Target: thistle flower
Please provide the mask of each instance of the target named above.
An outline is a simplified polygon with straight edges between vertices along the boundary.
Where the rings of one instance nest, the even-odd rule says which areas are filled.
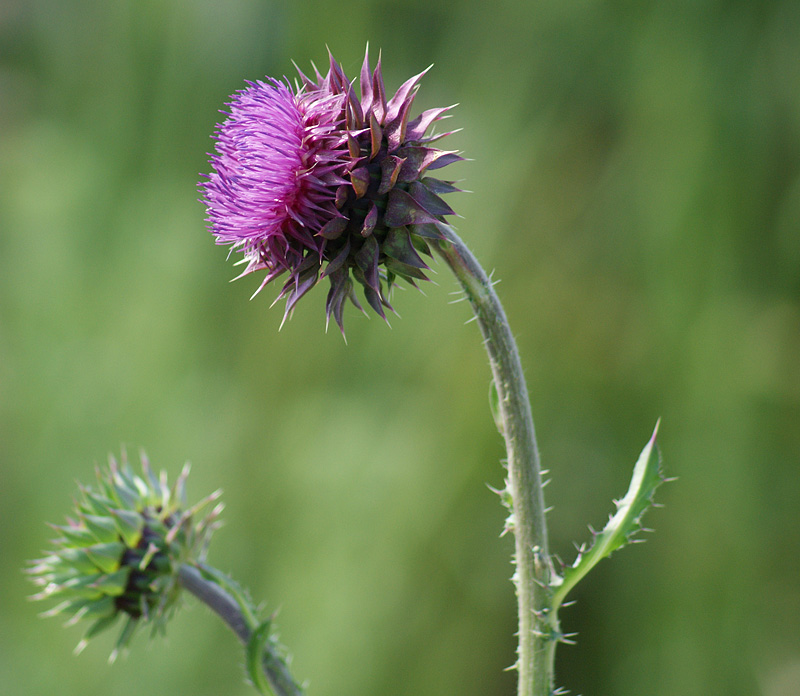
[[[123,615],[125,623],[111,657],[112,662],[127,644],[140,623],[152,622],[154,632],[163,632],[179,596],[178,571],[183,563],[203,559],[221,504],[196,523],[193,519],[200,509],[218,497],[218,491],[191,508],[186,508],[185,484],[189,470],[187,464],[173,485],[169,487],[165,471],[158,477],[153,473],[145,456],[141,458],[143,476],[134,475],[123,454],[121,465],[110,457],[108,471],[97,470],[98,488],[80,487],[81,498],[76,505],[76,519],[67,518],[67,525],[50,525],[62,536],[52,541],[54,548],[43,558],[32,562],[28,570],[34,583],[43,589],[31,599],[58,599],[62,601],[43,615],[71,614],[67,626],[85,618],[93,621],[76,649],[79,653],[91,638],[109,628]]]
[[[299,71],[299,85],[273,80],[253,82],[233,96],[227,118],[216,130],[216,152],[210,161],[214,169],[200,185],[207,208],[209,227],[217,242],[243,254],[244,275],[261,270],[267,273],[256,294],[268,283],[285,273],[289,275],[278,296],[286,300],[284,320],[290,315],[298,300],[324,277],[331,282],[326,304],[327,321],[332,316],[343,332],[343,307],[347,299],[362,310],[354,291],[354,279],[362,286],[365,298],[374,311],[384,318],[392,286],[400,277],[414,286],[416,280],[426,280],[426,264],[420,254],[430,255],[428,241],[441,239],[446,216],[455,214],[439,195],[459,190],[452,183],[427,176],[428,172],[462,159],[456,152],[436,149],[430,144],[448,134],[426,135],[431,125],[445,116],[450,107],[429,109],[410,121],[410,111],[424,71],[405,82],[393,97],[387,98],[379,59],[373,72],[366,53],[360,75],[360,98],[339,64],[332,57],[325,77],[315,67],[313,79]]]

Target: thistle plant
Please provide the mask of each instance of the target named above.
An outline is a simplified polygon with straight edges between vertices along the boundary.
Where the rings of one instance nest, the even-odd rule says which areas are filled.
[[[264,273],[254,295],[274,280],[284,277],[277,298],[285,300],[284,321],[291,316],[299,300],[327,278],[326,326],[332,317],[344,335],[344,312],[347,301],[363,312],[360,295],[374,312],[385,319],[394,285],[426,280],[429,260],[438,257],[453,273],[472,308],[487,351],[493,379],[491,409],[506,446],[506,482],[499,496],[510,512],[505,527],[515,536],[514,581],[518,603],[518,696],[555,695],[554,662],[556,646],[570,639],[562,632],[558,613],[569,593],[598,562],[634,539],[662,477],[656,443],[657,426],[635,465],[629,489],[606,524],[567,566],[550,551],[541,469],[529,398],[515,341],[493,283],[448,221],[455,213],[441,196],[459,191],[454,182],[430,174],[462,158],[458,152],[439,149],[433,144],[450,133],[433,131],[451,107],[429,109],[412,118],[413,101],[426,70],[404,82],[392,97],[387,97],[379,59],[373,69],[366,54],[356,86],[332,56],[324,76],[315,66],[310,77],[299,69],[297,79],[255,81],[233,95],[214,136],[215,152],[209,156],[212,170],[199,185],[211,233],[245,267],[240,276]],[[121,614],[128,616],[118,647],[123,647],[140,620],[162,627],[181,588],[187,589],[218,613],[246,645],[248,673],[255,687],[282,696],[301,692],[271,631],[271,620],[262,621],[246,594],[229,578],[204,563],[205,550],[218,508],[195,524],[192,520],[202,506],[184,509],[182,477],[173,491],[145,465],[143,478],[112,463],[110,477],[100,477],[100,494],[85,492],[76,520],[67,523],[53,553],[33,565],[34,578],[44,588],[38,597],[64,597],[54,611],[95,618],[87,638],[107,627]]]
[[[429,109],[409,122],[410,110],[423,73],[410,78],[387,100],[379,59],[373,72],[366,54],[359,77],[360,96],[332,55],[324,77],[315,67],[313,80],[298,69],[299,77],[294,87],[287,81],[255,82],[234,96],[227,117],[217,128],[213,170],[202,185],[209,226],[217,241],[243,254],[244,275],[257,271],[267,272],[256,293],[284,272],[289,276],[277,297],[286,299],[285,321],[298,301],[325,276],[331,281],[325,309],[343,331],[343,303],[348,298],[360,309],[349,274],[361,285],[367,302],[381,317],[390,305],[390,291],[399,278],[412,285],[425,278],[423,256],[437,254],[454,274],[471,305],[485,342],[493,377],[493,411],[507,449],[507,482],[500,496],[511,511],[506,527],[515,533],[515,583],[519,608],[519,646],[517,663],[520,696],[552,694],[555,646],[564,640],[557,614],[568,592],[596,562],[624,544],[640,527],[639,522],[661,478],[654,434],[636,466],[631,487],[606,527],[568,568],[559,568],[549,548],[541,470],[529,399],[517,348],[503,309],[488,276],[446,219],[455,213],[440,195],[458,191],[453,182],[430,177],[428,173],[463,158],[456,152],[436,149],[430,144],[450,133],[427,134],[428,128],[447,115],[450,107]]]

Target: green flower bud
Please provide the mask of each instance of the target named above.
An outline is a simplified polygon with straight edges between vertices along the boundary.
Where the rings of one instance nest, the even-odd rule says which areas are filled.
[[[127,644],[140,624],[150,622],[154,633],[163,631],[174,609],[180,592],[179,569],[183,564],[202,561],[222,506],[218,505],[196,521],[199,511],[218,498],[219,490],[189,509],[186,505],[185,483],[189,472],[188,463],[171,487],[164,472],[155,476],[145,455],[141,456],[142,476],[134,474],[123,453],[121,464],[110,456],[108,470],[97,470],[97,488],[81,487],[74,518],[67,518],[66,525],[50,525],[61,535],[52,541],[53,547],[43,558],[33,561],[27,571],[41,590],[31,598],[60,600],[45,616],[68,615],[67,626],[86,618],[92,622],[75,651],[80,652],[91,638],[114,625],[123,615],[124,625],[111,656],[112,661]]]

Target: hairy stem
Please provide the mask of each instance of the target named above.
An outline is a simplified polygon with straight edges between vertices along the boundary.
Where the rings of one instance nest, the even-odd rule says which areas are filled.
[[[516,545],[514,579],[518,601],[519,626],[518,669],[519,675],[518,696],[551,696],[553,689],[553,664],[558,632],[557,617],[550,609],[552,570],[548,541],[539,457],[527,389],[516,345],[501,304],[488,277],[473,255],[452,229],[448,228],[443,242],[436,246],[436,250],[452,270],[462,287],[471,305],[482,333],[499,399],[499,408],[507,453],[508,488],[513,504],[512,526]]]
[[[231,629],[246,647],[249,643],[257,624],[254,614],[242,606],[227,590],[208,578],[199,568],[185,563],[180,569],[179,574],[181,585],[218,615]],[[269,684],[276,696],[302,696],[303,691],[289,672],[284,657],[279,654],[272,643],[266,642],[264,646],[264,653],[261,663]],[[205,569],[216,574],[212,569]]]

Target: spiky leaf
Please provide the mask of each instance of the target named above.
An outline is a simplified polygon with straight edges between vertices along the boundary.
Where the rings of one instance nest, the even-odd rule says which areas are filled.
[[[270,639],[271,622],[268,620],[259,625],[252,633],[246,647],[246,662],[248,675],[253,685],[260,693],[265,695],[270,693],[271,689],[261,667],[264,654],[264,650]]]
[[[574,563],[564,571],[562,582],[554,591],[552,605],[556,611],[571,589],[601,560],[631,541],[632,537],[641,529],[641,517],[652,506],[654,492],[663,480],[656,440],[659,424],[657,423],[651,438],[641,453],[635,466],[629,488],[625,496],[616,503],[617,509],[602,531],[596,534],[589,549],[582,549]]]

